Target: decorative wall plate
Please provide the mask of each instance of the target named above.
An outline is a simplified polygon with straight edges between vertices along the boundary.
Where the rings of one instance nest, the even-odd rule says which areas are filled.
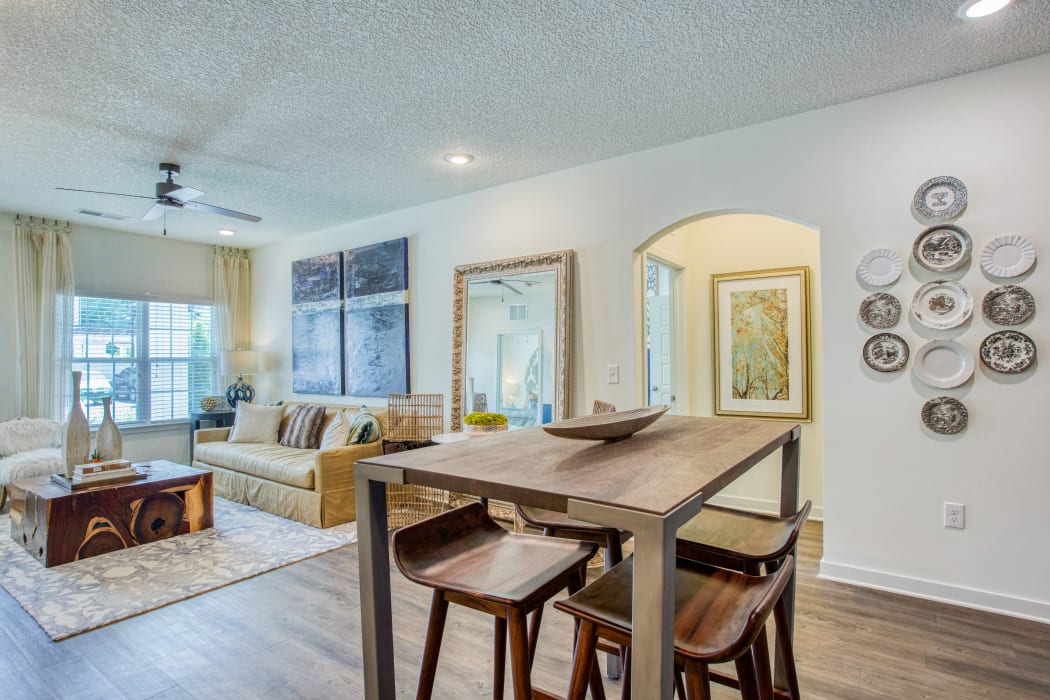
[[[907,363],[909,356],[909,348],[907,342],[898,335],[891,333],[882,333],[869,338],[863,347],[862,356],[866,364],[874,370],[881,372],[893,372],[902,369]]]
[[[1036,346],[1029,336],[1021,332],[1005,330],[990,334],[982,342],[980,348],[980,354],[982,362],[991,369],[998,372],[1012,374],[1023,372],[1036,360]]]
[[[920,266],[935,272],[950,272],[961,268],[969,262],[972,250],[972,242],[968,233],[960,227],[945,224],[926,229],[919,234],[913,245],[913,257]]]
[[[947,329],[955,327],[966,321],[971,316],[973,305],[973,298],[961,283],[948,280],[935,280],[920,287],[913,296],[911,304],[911,313],[921,324],[934,329]]]
[[[934,433],[949,435],[959,433],[968,426],[968,412],[966,408],[961,402],[954,398],[946,396],[940,396],[931,399],[924,404],[921,410],[921,417],[924,425]]]
[[[954,340],[938,339],[929,342],[920,347],[915,356],[913,370],[918,378],[928,385],[939,388],[952,388],[964,384],[973,374],[975,363],[972,353],[962,345]]]
[[[1023,237],[1018,235],[1004,235],[994,239],[983,248],[981,256],[981,266],[991,276],[1004,278],[1018,276],[1028,271],[1036,260],[1036,252],[1031,243]]]
[[[903,269],[903,258],[893,250],[883,248],[869,250],[861,259],[858,265],[857,273],[861,280],[868,284],[875,286],[887,286],[897,281]]]
[[[881,292],[869,295],[860,303],[859,314],[862,321],[872,328],[879,329],[891,328],[899,322],[902,308],[900,301],[893,295]]]
[[[998,325],[1009,326],[1019,325],[1030,319],[1035,314],[1035,303],[1032,294],[1025,288],[1013,285],[1007,285],[994,288],[984,296],[982,303],[982,308],[985,318]]]
[[[957,218],[966,208],[968,196],[966,187],[959,179],[949,176],[939,176],[930,179],[923,183],[916,192],[913,199],[913,210],[920,219],[929,223],[946,222]]]

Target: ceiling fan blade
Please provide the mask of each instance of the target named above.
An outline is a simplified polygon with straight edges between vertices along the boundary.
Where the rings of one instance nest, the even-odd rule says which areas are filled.
[[[204,192],[195,188],[189,187],[180,187],[165,194],[166,197],[184,202],[194,199],[204,194]]]
[[[252,222],[257,222],[262,221],[260,217],[199,202],[185,201],[183,203],[185,208],[199,211],[203,211],[244,220]]]
[[[155,203],[145,214],[143,217],[143,221],[153,220],[162,216],[165,211],[165,207],[158,203]]]
[[[504,280],[500,280],[500,284],[511,291],[519,295],[524,294],[515,286],[511,282]]]
[[[59,187],[54,188],[60,190],[77,192],[90,193],[119,196],[141,198],[153,200],[156,197],[117,193],[107,192],[87,190]]]

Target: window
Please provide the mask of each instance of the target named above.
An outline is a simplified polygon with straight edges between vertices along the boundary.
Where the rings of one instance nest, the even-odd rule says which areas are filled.
[[[102,397],[112,396],[115,421],[120,424],[146,424],[185,420],[203,397],[210,393],[213,381],[212,307],[207,305],[151,302],[122,299],[76,297],[73,306],[73,369],[82,372],[81,399],[91,426],[100,425],[103,415]]]

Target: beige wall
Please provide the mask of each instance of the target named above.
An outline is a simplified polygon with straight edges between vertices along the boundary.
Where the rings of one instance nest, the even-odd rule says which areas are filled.
[[[679,413],[701,416],[714,415],[713,359],[712,275],[776,268],[805,266],[810,268],[811,411],[812,421],[802,424],[803,440],[801,498],[814,500],[814,518],[823,517],[823,467],[822,344],[820,246],[819,233],[815,229],[778,217],[749,214],[729,214],[705,218],[682,225],[653,243],[646,251],[682,268],[675,316],[682,321],[685,336],[678,346],[685,354],[677,364],[683,375],[681,383],[675,385]],[[713,499],[717,503],[770,512],[779,510],[779,455],[773,455]]]

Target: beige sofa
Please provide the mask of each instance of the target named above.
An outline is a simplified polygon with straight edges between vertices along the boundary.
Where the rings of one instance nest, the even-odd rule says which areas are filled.
[[[354,476],[353,466],[357,460],[383,453],[381,441],[326,450],[290,448],[276,443],[228,443],[230,427],[196,430],[192,463],[194,467],[211,470],[213,474],[215,495],[313,526],[325,528],[356,519]],[[324,424],[325,430],[339,410],[346,410],[351,418],[356,407],[328,405],[326,409]],[[284,404],[281,429],[283,433],[297,403]],[[373,409],[385,434],[387,430],[385,409]]]

